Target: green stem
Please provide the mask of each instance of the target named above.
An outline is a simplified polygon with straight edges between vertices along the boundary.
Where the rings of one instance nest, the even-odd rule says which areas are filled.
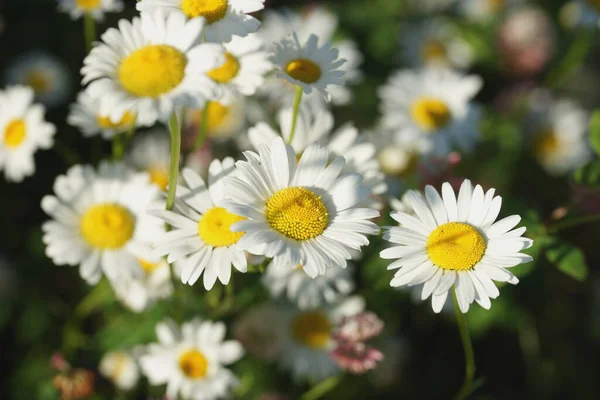
[[[471,387],[475,372],[475,366],[474,353],[471,340],[468,329],[466,317],[460,310],[455,290],[453,290],[453,298],[456,317],[459,330],[464,350],[465,360],[465,378],[462,386],[455,398],[457,400],[462,400],[467,398],[470,394],[472,389]]]
[[[93,43],[96,38],[96,26],[94,18],[88,14],[84,14],[84,32],[86,47],[86,53],[89,53],[91,51]]]
[[[582,29],[575,37],[571,43],[565,55],[561,58],[559,63],[548,75],[545,81],[546,86],[553,87],[559,86],[569,78],[585,60],[593,43],[594,33],[592,29]]]
[[[326,379],[322,381],[302,395],[301,400],[315,400],[319,399],[323,397],[332,390],[339,384],[342,379],[343,375],[336,375]]]
[[[303,91],[301,86],[297,86],[296,89],[294,101],[293,105],[293,109],[292,122],[289,136],[288,143],[291,144],[293,140],[295,132],[300,103],[301,103],[301,99],[302,97]]]
[[[124,151],[124,142],[122,136],[124,134],[116,134],[113,136],[112,143],[112,155],[113,161],[117,161],[122,159]]]
[[[591,223],[598,221],[600,221],[600,213],[595,215],[578,217],[564,220],[559,222],[548,228],[548,233],[555,233],[561,230],[574,227],[580,225]]]
[[[208,113],[210,102],[206,102],[205,106],[202,112],[201,119],[198,129],[197,136],[194,142],[191,152],[193,153],[200,149],[204,143],[206,139],[208,131],[208,125],[209,117]]]
[[[168,122],[171,139],[171,149],[170,164],[168,182],[168,191],[166,203],[166,210],[172,210],[174,205],[177,184],[179,169],[179,165],[181,142],[181,134],[176,112],[174,112]]]

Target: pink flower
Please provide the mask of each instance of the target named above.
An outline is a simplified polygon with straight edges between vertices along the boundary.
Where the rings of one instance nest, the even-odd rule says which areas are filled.
[[[361,374],[376,367],[378,362],[382,361],[384,358],[383,354],[378,350],[372,347],[367,346],[361,342],[356,343],[350,342],[339,345],[333,352],[329,353],[333,360],[343,369],[355,374]]]

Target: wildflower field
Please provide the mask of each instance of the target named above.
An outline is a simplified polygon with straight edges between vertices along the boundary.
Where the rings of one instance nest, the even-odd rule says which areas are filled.
[[[0,398],[15,400],[93,399],[138,400],[498,399],[599,399],[600,395],[600,37],[600,0],[4,0],[0,5],[0,373]]]

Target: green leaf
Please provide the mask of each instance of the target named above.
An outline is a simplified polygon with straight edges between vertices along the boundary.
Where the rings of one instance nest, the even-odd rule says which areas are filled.
[[[586,263],[584,254],[581,249],[567,242],[557,238],[546,250],[546,255],[549,261],[553,264],[560,270],[569,276],[579,281],[583,281],[587,278],[588,272],[588,268]]]
[[[595,160],[577,169],[574,174],[574,181],[579,184],[594,188],[600,188],[600,160]]]
[[[592,148],[596,153],[596,154],[600,155],[600,110],[596,110],[592,115],[590,123],[589,132],[589,138],[590,144]]]

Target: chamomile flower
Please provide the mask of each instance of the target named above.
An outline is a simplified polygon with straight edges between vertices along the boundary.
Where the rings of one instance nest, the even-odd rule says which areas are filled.
[[[588,144],[587,134],[589,122],[589,113],[574,103],[568,100],[553,101],[549,107],[534,114],[533,118],[533,154],[538,163],[551,175],[564,175],[589,161],[593,156]]]
[[[355,286],[353,281],[351,268],[328,268],[324,275],[312,279],[303,272],[301,265],[291,265],[285,268],[276,268],[269,265],[262,279],[263,284],[269,291],[273,297],[285,296],[288,300],[302,309],[315,308],[325,304],[332,304],[353,291]]]
[[[421,152],[439,155],[448,154],[454,146],[465,152],[471,151],[478,139],[480,110],[469,102],[481,88],[483,82],[479,76],[464,76],[446,69],[428,68],[417,71],[403,70],[394,74],[385,86],[379,89],[379,95],[382,100],[381,108],[382,114],[382,128],[393,131],[397,137],[397,142],[417,140]]]
[[[181,278],[183,283],[194,284],[202,273],[204,286],[208,291],[213,287],[217,279],[224,285],[228,284],[231,277],[232,264],[239,272],[247,272],[247,261],[243,251],[238,244],[244,233],[231,231],[231,225],[246,218],[227,211],[223,206],[226,195],[223,180],[234,171],[234,160],[226,157],[223,161],[215,160],[210,164],[208,178],[208,187],[199,175],[190,169],[183,169],[182,176],[186,186],[177,186],[175,206],[174,211],[160,210],[153,210],[152,213],[173,226],[172,230],[163,237],[156,249],[156,255],[168,255],[169,263],[182,260]]]
[[[118,388],[122,390],[130,390],[136,386],[139,380],[140,371],[136,360],[132,353],[124,351],[112,351],[105,354],[100,361],[99,368],[99,372],[113,383]]]
[[[365,310],[365,300],[358,296],[342,299],[338,304],[323,306],[306,310],[301,310],[293,306],[281,304],[278,309],[280,316],[277,320],[279,336],[280,350],[278,356],[278,363],[283,369],[291,371],[295,380],[308,380],[317,382],[334,375],[341,373],[341,369],[331,357],[330,352],[334,350],[337,345],[333,337],[334,329],[344,317],[351,317]]]
[[[320,93],[329,101],[330,97],[327,86],[332,85],[343,85],[343,79],[344,71],[340,68],[346,60],[338,58],[338,51],[329,43],[319,46],[317,36],[311,35],[305,44],[301,45],[296,34],[292,35],[276,44],[274,53],[271,59],[278,71],[276,77],[283,79],[293,85],[299,85],[306,94],[312,93],[313,89]]]
[[[206,103],[205,108],[198,110],[192,110],[186,113],[187,118],[187,122],[196,135],[200,125],[205,117],[209,120],[206,123],[207,137],[214,140],[220,140],[232,138],[241,132],[244,128],[246,120],[246,102],[244,97],[238,97],[229,104],[223,104],[217,101],[210,101]],[[208,107],[206,117],[204,112],[206,107]]]
[[[199,400],[209,400],[227,397],[229,390],[238,383],[235,375],[225,366],[233,363],[243,356],[243,349],[239,342],[232,340],[225,340],[226,328],[224,323],[196,319],[184,323],[180,329],[171,321],[159,323],[156,327],[156,333],[159,342],[148,345],[146,353],[140,357],[140,365],[143,373],[152,385],[166,385],[166,396],[173,399],[177,398]]]
[[[206,21],[205,36],[205,40],[212,42],[229,42],[233,36],[244,36],[256,31],[260,26],[260,21],[247,14],[263,10],[265,0],[140,0],[136,6],[140,12],[152,11],[159,9],[182,11],[189,18],[204,17]]]
[[[114,13],[122,11],[123,7],[123,4],[121,0],[58,0],[59,2],[58,7],[59,11],[67,13],[70,15],[71,19],[75,20],[80,18],[85,15],[91,16],[94,20],[103,21],[105,13]]]
[[[346,162],[343,157],[331,158],[329,150],[316,143],[308,146],[299,159],[291,146],[285,144],[279,136],[268,145],[261,145],[258,154],[250,151],[244,153],[247,160],[236,162],[236,175],[226,178],[227,193],[232,200],[224,200],[223,205],[229,212],[248,218],[234,224],[230,229],[234,232],[245,232],[237,244],[239,249],[273,258],[272,263],[273,268],[283,268],[300,264],[310,277],[324,274],[327,268],[345,267],[347,260],[351,258],[351,250],[358,250],[369,242],[365,235],[378,233],[379,229],[370,219],[378,216],[379,212],[373,209],[359,207],[371,194],[369,188],[362,184],[362,177],[358,174],[341,175]]]
[[[77,97],[77,102],[71,105],[69,114],[67,118],[67,123],[78,128],[86,138],[99,135],[104,139],[110,139],[117,134],[126,132],[131,130],[133,124],[138,125],[142,121],[138,121],[133,113],[126,111],[119,120],[113,121],[106,115],[99,114],[99,101],[94,99],[87,91],[81,91]]]
[[[104,273],[111,281],[120,281],[134,277],[141,277],[144,273],[139,260],[152,260],[152,245],[157,241],[164,229],[164,224],[147,214],[148,208],[158,200],[159,190],[155,185],[151,184],[147,173],[136,173],[121,163],[102,162],[97,171],[91,166],[76,165],[70,168],[67,173],[56,178],[54,185],[55,195],[44,196],[41,203],[42,209],[53,218],[42,225],[43,241],[46,245],[46,254],[57,265],[79,265],[82,278],[91,284],[97,283]]]
[[[126,156],[126,162],[136,169],[148,172],[151,182],[158,186],[162,191],[166,190],[168,183],[168,173],[170,162],[170,141],[168,132],[163,128],[155,128],[147,132],[136,136]]]
[[[11,63],[6,72],[6,80],[8,84],[15,85],[22,85],[31,87],[35,93],[35,101],[51,108],[61,105],[68,99],[71,93],[70,81],[69,78],[70,74],[65,64],[56,57],[47,53],[40,51],[32,51],[19,57]]]
[[[54,125],[44,120],[44,106],[37,104],[33,104],[34,92],[31,88],[22,86],[14,86],[0,92],[0,170],[4,170],[4,175],[7,180],[17,182],[23,181],[24,177],[32,175],[35,171],[34,154],[38,149],[49,149],[53,144],[53,139],[56,129]]]
[[[166,17],[161,10],[151,13],[143,13],[140,18],[134,18],[132,22],[120,20],[119,29],[110,28],[102,36],[103,43],[96,45],[85,59],[82,71],[84,84],[90,83],[88,89],[91,96],[99,102],[99,115],[108,116],[112,122],[121,120],[128,111],[147,124],[151,124],[158,119],[165,122],[173,112],[175,105],[201,109],[206,101],[215,98],[219,95],[219,87],[206,73],[223,64],[226,59],[221,45],[215,44],[195,44],[200,37],[205,22],[201,17],[187,21],[182,12],[171,12]]]
[[[492,281],[518,283],[518,278],[507,269],[531,261],[531,257],[519,252],[532,246],[532,240],[522,237],[526,227],[513,229],[521,219],[517,214],[496,221],[500,211],[502,200],[501,196],[494,196],[495,190],[491,189],[486,192],[478,185],[473,188],[470,180],[465,180],[462,184],[457,198],[450,184],[444,182],[441,195],[431,186],[425,186],[425,196],[415,191],[408,192],[408,200],[416,216],[394,211],[391,215],[402,227],[389,227],[383,238],[397,245],[382,251],[380,255],[385,259],[398,259],[387,267],[391,270],[399,268],[390,284],[394,287],[424,284],[421,297],[424,300],[431,296],[433,312],[440,312],[447,298],[449,290],[454,286],[460,310],[465,314],[474,300],[487,310],[491,307],[490,298],[496,298],[500,293]]]

